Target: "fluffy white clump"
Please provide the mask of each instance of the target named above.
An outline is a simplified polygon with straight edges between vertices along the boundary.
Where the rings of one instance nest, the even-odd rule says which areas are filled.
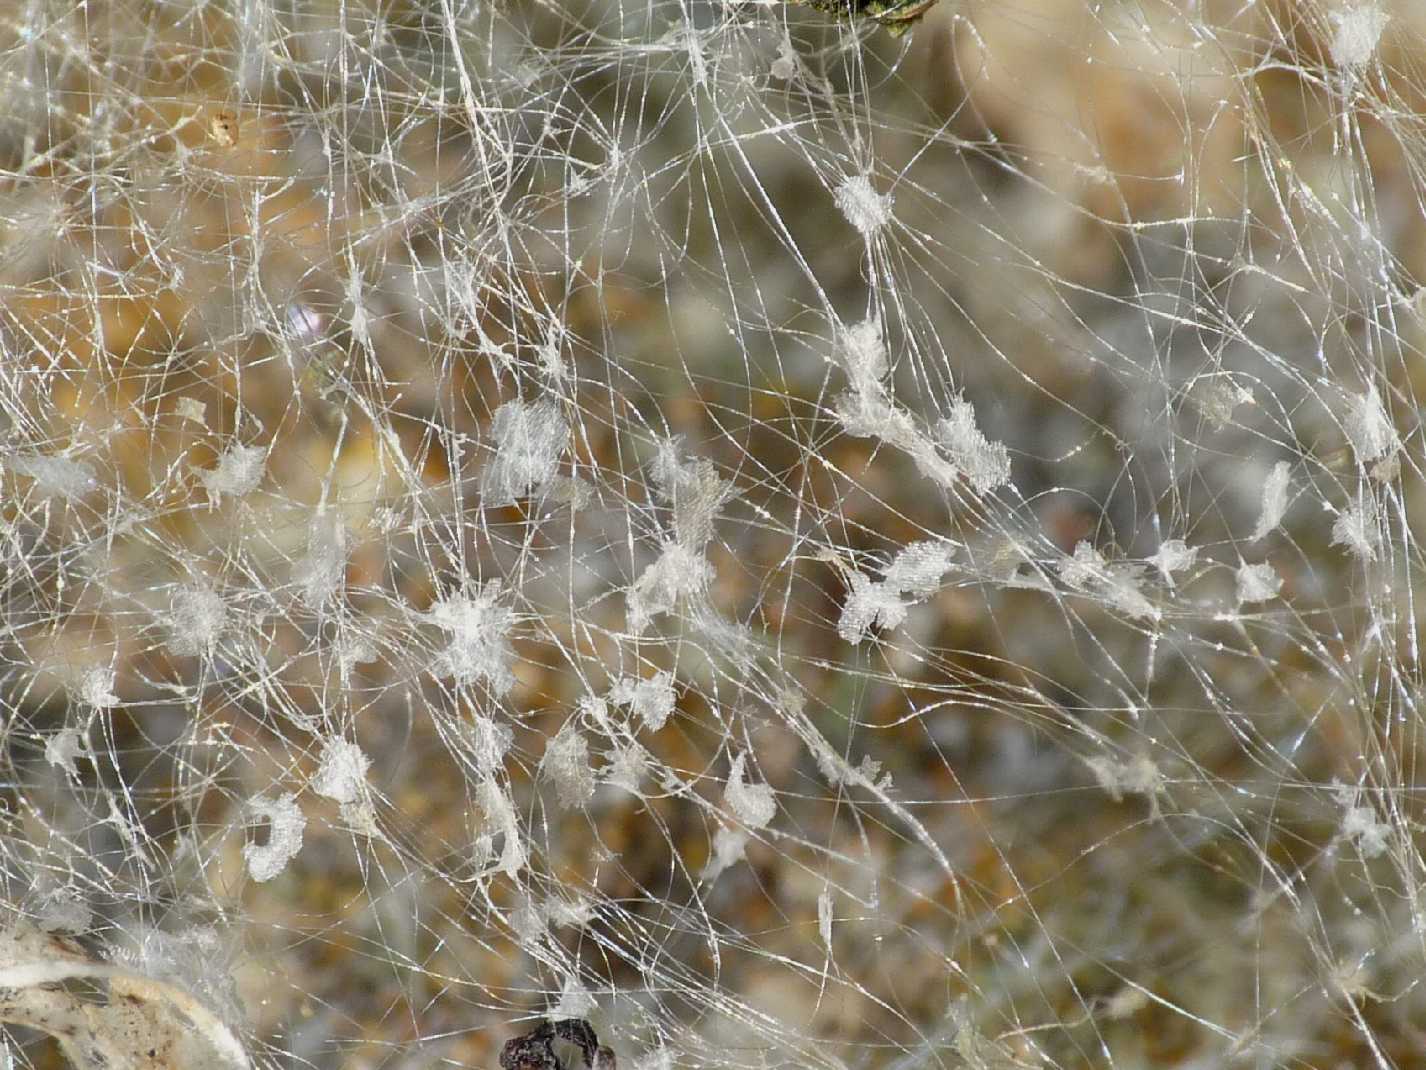
[[[510,925],[524,947],[532,948],[547,935],[549,919],[544,905],[529,895],[522,895],[517,905],[509,916]]]
[[[682,456],[682,437],[677,436],[660,442],[654,459],[650,466],[650,475],[660,497],[674,506],[677,540],[692,549],[700,548],[712,536],[711,522],[732,491],[731,484],[721,479],[714,464],[708,459]]]
[[[927,540],[909,544],[898,553],[883,574],[886,586],[901,593],[921,597],[931,595],[938,589],[941,579],[953,566],[954,547],[949,543],[933,540]]]
[[[1291,466],[1287,461],[1280,461],[1275,465],[1265,481],[1263,488],[1260,515],[1251,538],[1253,542],[1262,539],[1279,525],[1287,508]]]
[[[11,456],[4,462],[11,471],[34,480],[35,489],[42,494],[73,499],[81,498],[97,486],[97,480],[93,471],[87,464],[66,457],[33,454]]]
[[[484,476],[484,492],[489,504],[507,504],[540,489],[556,474],[560,459],[569,442],[570,429],[558,404],[548,398],[529,403],[513,399],[495,411],[491,429],[497,452]]]
[[[614,750],[609,756],[609,761],[603,772],[606,782],[631,794],[638,795],[643,781],[647,775],[650,759],[648,751],[637,743],[629,743]]]
[[[649,731],[658,731],[665,725],[675,706],[676,698],[672,672],[661,671],[647,679],[623,678],[610,691],[610,701],[618,705],[630,705],[634,715],[640,718]]]
[[[1060,575],[1067,585],[1077,590],[1098,595],[1129,617],[1142,620],[1159,620],[1162,612],[1140,591],[1143,567],[1136,563],[1115,562],[1111,564],[1085,539],[1076,544],[1074,554],[1058,563]]]
[[[739,754],[732,763],[724,795],[724,800],[733,814],[750,828],[759,829],[766,827],[776,814],[776,803],[773,789],[769,785],[748,783],[744,779],[747,755]]]
[[[345,574],[347,555],[346,529],[339,516],[329,513],[317,517],[314,521],[309,536],[306,554],[293,567],[293,580],[299,590],[304,603],[314,609],[321,608],[339,593]]]
[[[509,639],[514,620],[514,609],[501,603],[502,586],[499,580],[492,580],[472,594],[454,594],[436,603],[430,610],[429,619],[449,634],[449,643],[438,658],[436,667],[439,674],[454,678],[459,685],[484,681],[496,695],[504,695],[514,686],[515,678],[511,666],[514,655]]]
[[[1334,12],[1330,16],[1336,28],[1330,46],[1330,54],[1333,61],[1340,68],[1355,70],[1366,66],[1374,57],[1384,30],[1391,17],[1379,4],[1368,1],[1354,3],[1342,10]]]
[[[1335,791],[1338,803],[1343,809],[1340,831],[1341,838],[1354,843],[1363,858],[1370,859],[1383,855],[1389,847],[1391,835],[1391,826],[1381,821],[1375,809],[1369,804],[1363,804],[1361,790],[1351,786],[1338,784]]]
[[[891,221],[892,195],[878,193],[869,176],[865,174],[856,174],[846,178],[834,191],[834,199],[837,207],[852,226],[868,239]]]
[[[1379,394],[1373,390],[1365,394],[1349,396],[1343,428],[1359,463],[1364,464],[1394,455],[1401,447],[1400,438]]]
[[[495,836],[503,836],[503,845],[496,869],[513,878],[526,864],[528,857],[520,831],[519,821],[513,804],[505,791],[495,779],[487,778],[479,784],[476,794],[477,802],[484,813],[486,826],[477,841],[477,854],[487,855],[492,852]]]
[[[1331,531],[1331,544],[1345,546],[1349,552],[1365,563],[1377,559],[1380,544],[1379,521],[1379,511],[1375,498],[1364,490],[1359,498],[1337,516]]]
[[[1138,794],[1154,797],[1164,790],[1164,777],[1158,766],[1148,757],[1140,755],[1126,761],[1107,756],[1097,756],[1087,759],[1087,764],[1101,787],[1116,802],[1120,802],[1126,794]]]
[[[312,788],[320,795],[343,804],[357,802],[366,789],[366,774],[370,764],[370,759],[355,742],[338,738],[327,741],[323,749],[318,770],[312,782]]]
[[[983,494],[1010,482],[1010,461],[1008,449],[1003,443],[991,442],[977,426],[974,409],[971,403],[960,397],[952,401],[949,415],[937,424],[936,438],[950,461],[963,475],[977,493]]]
[[[672,673],[665,671],[660,671],[650,678],[640,681],[635,690],[632,700],[632,711],[643,721],[646,728],[652,732],[658,731],[666,724],[674,709],[676,699]]]
[[[258,882],[266,882],[276,877],[301,850],[306,821],[294,794],[288,793],[276,798],[260,796],[248,802],[248,811],[269,823],[268,835],[266,844],[248,843],[244,845],[243,856],[252,879]]]
[[[700,874],[701,879],[710,882],[716,880],[723,872],[743,859],[749,836],[745,831],[721,825],[714,834],[711,854],[704,868]]]
[[[1059,562],[1059,570],[1061,577],[1068,586],[1081,590],[1087,589],[1095,585],[1104,583],[1108,577],[1107,563],[1097,549],[1087,540],[1082,540],[1076,544],[1073,554]]]
[[[63,932],[80,933],[88,931],[93,923],[93,913],[80,892],[72,886],[67,885],[54,888],[40,898],[35,910],[35,919],[40,929],[47,933]]]
[[[681,598],[696,597],[704,591],[713,578],[713,568],[701,553],[676,541],[665,545],[658,559],[646,568],[627,594],[627,618],[629,630],[636,635],[644,634],[655,616],[672,612]]]
[[[547,745],[542,764],[542,772],[554,785],[559,804],[566,809],[575,809],[583,806],[593,797],[596,786],[595,772],[590,761],[590,754],[587,740],[570,722]]]
[[[823,777],[833,787],[858,786],[880,791],[890,790],[892,784],[890,773],[882,774],[881,763],[865,754],[855,767],[819,734],[809,734],[805,741]]]
[[[1159,621],[1163,613],[1144,594],[1140,588],[1142,569],[1137,564],[1120,562],[1112,565],[1104,589],[1104,596],[1109,603],[1126,616],[1140,621]]]
[[[1236,573],[1236,597],[1238,605],[1267,601],[1277,596],[1282,586],[1282,579],[1268,561],[1256,564],[1243,564]]]
[[[839,636],[849,643],[859,643],[867,636],[873,626],[892,631],[903,623],[911,606],[935,592],[944,574],[951,569],[954,549],[950,544],[933,540],[926,540],[905,546],[883,570],[883,580],[877,581],[859,572],[850,572],[847,577],[849,588],[838,626]]]
[[[1230,374],[1211,374],[1196,380],[1192,392],[1192,396],[1206,422],[1215,430],[1220,431],[1233,422],[1235,410],[1240,406],[1254,404],[1256,399],[1252,389]]]
[[[184,396],[177,399],[175,403],[175,413],[186,421],[202,425],[207,423],[207,407],[205,403],[195,398]]]
[[[264,446],[233,443],[219,456],[217,467],[200,473],[200,478],[214,502],[220,502],[224,494],[241,497],[257,488],[264,475],[268,451]]]
[[[904,622],[911,603],[903,601],[899,592],[882,582],[875,581],[862,573],[853,571],[848,575],[849,589],[838,624],[838,634],[846,642],[856,644],[866,638],[873,626],[886,630],[894,630]]]
[[[487,777],[501,767],[513,741],[513,731],[507,726],[499,723],[489,716],[476,714],[468,725],[465,733],[471,759],[476,770]]]
[[[1171,587],[1175,584],[1174,573],[1190,568],[1197,561],[1198,547],[1189,547],[1183,539],[1170,539],[1163,542],[1156,553],[1148,559],[1148,563],[1158,569],[1166,583]]]
[[[797,76],[799,68],[799,60],[795,49],[788,34],[784,33],[779,44],[778,54],[770,66],[769,73],[773,78],[783,80],[790,80]]]
[[[93,666],[83,671],[79,678],[76,689],[77,697],[82,703],[97,708],[111,708],[120,704],[120,699],[114,691],[116,676],[114,669],[106,666]]]
[[[183,656],[197,656],[210,652],[225,630],[228,622],[228,608],[222,597],[206,584],[177,589],[171,600],[170,622],[171,636],[169,645],[174,653]]]
[[[79,777],[76,760],[85,753],[87,746],[84,735],[79,728],[71,725],[61,729],[47,738],[45,744],[45,758],[50,766],[63,770],[71,780],[77,782]]]
[[[876,316],[870,316],[846,330],[842,338],[839,359],[847,374],[853,389],[862,392],[879,387],[890,370],[890,361],[880,322]]]
[[[680,476],[672,492],[676,541],[691,553],[704,547],[712,537],[714,520],[732,492],[732,485],[718,476],[715,466],[707,459],[702,459],[680,471]]]
[[[575,973],[571,972],[565,978],[559,1001],[550,1013],[551,1017],[557,1020],[564,1019],[583,1019],[593,1011],[596,1005],[594,998]]]

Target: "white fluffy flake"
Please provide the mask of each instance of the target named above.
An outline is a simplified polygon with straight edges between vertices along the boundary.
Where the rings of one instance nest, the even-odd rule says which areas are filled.
[[[704,591],[713,578],[713,569],[701,552],[691,549],[679,542],[670,542],[664,546],[659,558],[646,568],[627,594],[627,617],[629,630],[636,635],[644,634],[656,615],[671,613],[676,607],[680,598],[696,597]]]
[[[480,846],[487,854],[496,836],[503,836],[503,847],[496,869],[513,878],[526,864],[527,856],[514,806],[506,792],[494,778],[488,778],[480,782],[476,792],[477,802],[485,816],[486,827],[480,838]]]
[[[1258,541],[1278,527],[1287,509],[1291,467],[1287,461],[1279,461],[1274,466],[1264,483],[1260,515],[1250,541]]]
[[[250,842],[244,845],[243,856],[252,880],[265,883],[280,874],[301,849],[306,821],[294,794],[287,793],[275,798],[259,796],[248,803],[248,812],[268,822],[267,842],[261,845]]]
[[[527,895],[522,895],[519,903],[511,913],[509,918],[511,926],[524,948],[534,948],[547,934],[549,921],[544,905]]]
[[[1112,565],[1104,589],[1104,596],[1110,604],[1127,616],[1136,620],[1155,621],[1161,619],[1162,613],[1143,593],[1140,587],[1142,568],[1136,564],[1119,562]]]
[[[596,1005],[594,998],[575,973],[571,972],[565,978],[560,998],[550,1015],[553,1019],[583,1019],[593,1011]]]
[[[1140,589],[1143,567],[1136,563],[1116,562],[1111,564],[1086,540],[1081,540],[1076,546],[1073,555],[1059,562],[1059,572],[1065,583],[1075,590],[1098,595],[1127,616],[1142,620],[1158,620],[1161,616],[1160,610],[1150,602]]]
[[[954,546],[934,539],[909,544],[898,553],[884,572],[884,584],[893,590],[909,595],[924,597],[935,593],[943,576],[953,567]]]
[[[855,767],[823,737],[815,734],[807,737],[805,741],[821,773],[830,786],[858,786],[882,792],[892,789],[892,780],[890,774],[882,774],[880,763],[866,754]]]
[[[676,699],[672,673],[661,670],[652,677],[642,680],[636,686],[632,699],[632,709],[635,715],[641,718],[646,728],[652,732],[657,732],[664,726],[674,709]]]
[[[1137,794],[1154,797],[1164,790],[1164,777],[1158,766],[1148,757],[1140,755],[1128,760],[1121,760],[1107,756],[1096,756],[1087,760],[1088,765],[1102,789],[1116,802],[1120,802],[1126,794]]]
[[[824,947],[830,952],[832,948],[833,905],[830,887],[824,887],[818,897],[817,905],[818,911],[818,930]]]
[[[868,174],[855,174],[847,177],[834,191],[834,200],[837,207],[852,226],[869,239],[891,221],[892,195],[878,193]]]
[[[1330,54],[1333,61],[1340,69],[1357,70],[1364,67],[1372,61],[1390,16],[1379,3],[1362,0],[1330,14],[1336,30],[1330,45]]]
[[[776,803],[773,789],[767,784],[753,784],[744,781],[747,754],[739,754],[732,763],[724,795],[724,799],[732,813],[747,826],[754,829],[766,828],[776,814]]]
[[[1269,562],[1253,564],[1243,563],[1236,573],[1236,598],[1239,605],[1268,601],[1278,595],[1283,581]]]
[[[80,933],[88,931],[93,925],[92,911],[82,895],[76,888],[67,885],[56,887],[41,896],[34,915],[40,929],[47,933],[61,932]]]
[[[184,396],[178,398],[175,403],[175,413],[186,421],[202,425],[206,424],[207,416],[207,408],[206,404],[195,398]]]
[[[1337,785],[1336,792],[1338,803],[1344,808],[1340,829],[1342,839],[1354,842],[1363,859],[1371,859],[1383,855],[1389,847],[1391,835],[1391,826],[1381,821],[1375,809],[1369,804],[1363,804],[1361,791],[1346,785]]]
[[[977,425],[973,405],[962,398],[952,400],[950,414],[937,424],[936,437],[947,458],[966,479],[977,493],[984,494],[1010,482],[1011,469],[1008,448],[1002,443],[989,441]]]
[[[1171,587],[1175,585],[1174,574],[1192,567],[1196,561],[1198,553],[1198,547],[1189,547],[1183,539],[1172,539],[1163,541],[1157,551],[1147,562],[1158,570],[1167,584]]]
[[[1352,807],[1345,811],[1341,826],[1341,831],[1344,838],[1354,841],[1363,857],[1368,859],[1378,857],[1385,853],[1389,845],[1391,831],[1390,826],[1380,822],[1375,811],[1369,807]]]
[[[695,463],[689,476],[680,482],[673,494],[675,530],[677,542],[691,553],[702,549],[712,537],[714,520],[732,492],[732,485],[718,476],[715,466],[709,460],[703,459]]]
[[[663,727],[674,710],[676,699],[672,672],[660,671],[648,679],[626,677],[619,680],[610,692],[609,701],[617,705],[629,705],[634,715],[640,718],[649,731],[658,731]]]
[[[356,803],[366,790],[366,774],[371,761],[355,742],[337,738],[328,741],[324,747],[317,772],[312,782],[312,788],[320,795],[343,804]]]
[[[1073,554],[1059,563],[1059,570],[1061,577],[1068,586],[1080,590],[1088,589],[1094,585],[1104,583],[1108,577],[1107,563],[1097,549],[1087,540],[1082,540],[1076,544]]]
[[[1214,374],[1201,377],[1195,384],[1192,395],[1204,418],[1215,430],[1221,431],[1233,421],[1235,410],[1241,405],[1255,405],[1255,396],[1251,388],[1238,381],[1237,377],[1227,374]]]
[[[486,715],[476,714],[470,723],[465,732],[471,758],[476,769],[487,777],[501,767],[513,741],[513,730]]]
[[[114,692],[116,681],[116,672],[108,666],[92,666],[81,674],[77,683],[77,696],[84,704],[97,708],[111,708],[119,705],[121,700]]]
[[[531,403],[515,400],[506,403],[495,412],[491,429],[496,448],[496,455],[484,475],[484,490],[488,504],[500,505],[507,504],[538,490],[551,480],[557,472],[560,458],[569,444],[570,430],[557,401],[542,399]]]
[[[951,569],[954,549],[950,544],[934,540],[926,540],[905,546],[883,570],[883,580],[876,581],[862,573],[854,571],[847,574],[849,588],[838,626],[839,635],[846,641],[855,644],[866,638],[873,626],[892,631],[903,623],[911,606],[936,592],[944,574]]]
[[[71,725],[61,729],[47,738],[45,744],[45,758],[50,766],[63,770],[72,781],[77,782],[80,775],[75,761],[86,752],[86,743],[84,734],[76,727]]]
[[[183,656],[199,656],[210,652],[223,633],[228,623],[228,608],[222,597],[210,587],[202,584],[178,589],[172,596],[170,618],[171,637],[169,645],[174,653]]]
[[[328,513],[315,518],[309,534],[306,554],[294,566],[293,577],[304,603],[315,610],[321,608],[338,594],[345,576],[347,555],[346,528],[338,515]]]
[[[514,610],[501,602],[502,586],[499,580],[493,580],[474,592],[451,595],[432,606],[428,619],[449,634],[449,643],[437,660],[437,671],[461,684],[484,681],[496,695],[504,695],[514,686],[515,678],[511,666],[514,654],[508,638],[514,622]]]
[[[773,78],[783,80],[790,80],[797,76],[799,68],[799,60],[795,49],[788,34],[784,32],[778,48],[778,54],[770,66],[769,73]]]
[[[839,357],[854,390],[861,392],[879,388],[890,370],[889,355],[879,320],[873,315],[846,330],[843,337]]]
[[[639,743],[630,743],[614,750],[609,757],[609,762],[603,771],[606,782],[633,795],[639,795],[642,783],[648,773],[650,755]]]
[[[1380,548],[1379,511],[1375,498],[1364,490],[1356,501],[1338,515],[1333,525],[1331,533],[1331,544],[1345,546],[1348,551],[1363,562],[1375,561]]]
[[[5,464],[15,474],[32,478],[36,491],[45,495],[75,499],[81,498],[99,484],[93,471],[87,464],[62,456],[35,454],[22,454],[7,458]]]
[[[744,858],[748,835],[745,831],[721,825],[714,834],[711,854],[700,876],[705,881],[714,881],[726,870]]]
[[[1343,428],[1357,458],[1362,465],[1394,455],[1401,447],[1400,438],[1379,394],[1373,390],[1365,394],[1349,396]]]
[[[595,793],[596,777],[591,763],[588,741],[570,722],[547,745],[542,764],[542,773],[553,783],[560,805],[566,809],[576,809],[586,805]]]
[[[264,475],[268,451],[264,446],[233,443],[219,456],[217,467],[200,473],[200,478],[214,502],[220,502],[224,494],[241,497],[256,489]]]
[[[867,637],[873,626],[886,630],[893,630],[904,623],[910,604],[902,600],[900,593],[883,582],[874,581],[862,573],[854,571],[848,574],[849,589],[838,624],[838,634],[845,642],[857,644]]]

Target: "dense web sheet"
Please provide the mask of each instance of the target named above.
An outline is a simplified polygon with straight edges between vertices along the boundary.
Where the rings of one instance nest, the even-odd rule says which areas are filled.
[[[664,0],[16,0],[0,7],[0,999],[5,1067],[494,1067],[504,1044],[549,1020],[584,1019],[625,1068],[1409,1067],[1426,1042],[1419,640],[1422,350],[1426,308],[1426,7],[1403,0],[941,0],[905,36],[831,7]]]

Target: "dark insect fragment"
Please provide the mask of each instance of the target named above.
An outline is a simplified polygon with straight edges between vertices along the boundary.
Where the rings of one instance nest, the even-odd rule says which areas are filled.
[[[555,1041],[563,1041],[579,1049],[587,1070],[616,1070],[616,1058],[611,1048],[600,1046],[594,1029],[584,1019],[568,1019],[555,1022],[546,1021],[530,1032],[510,1040],[503,1047],[499,1059],[502,1070],[577,1070],[563,1064],[555,1052]]]
[[[937,0],[798,0],[817,9],[831,13],[869,19],[887,28],[892,35],[899,37],[910,29],[933,7]]]

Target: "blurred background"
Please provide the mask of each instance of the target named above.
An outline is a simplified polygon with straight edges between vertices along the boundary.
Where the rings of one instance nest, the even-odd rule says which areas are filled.
[[[942,0],[900,37],[865,15],[759,2],[376,0],[11,0],[0,7],[0,925],[6,1067],[220,1065],[152,1046],[195,1020],[153,984],[195,1000],[262,1067],[494,1067],[501,1046],[545,1017],[585,1018],[629,1068],[1411,1067],[1426,1043],[1420,798],[1421,430],[1425,8],[1402,1]],[[88,987],[4,971],[38,958],[110,971]],[[56,1006],[96,1038],[102,1057],[56,1039]]]

